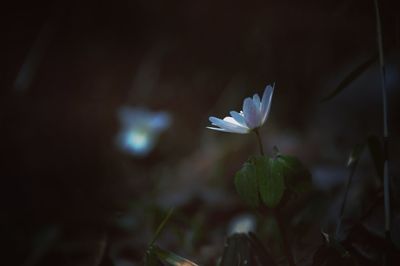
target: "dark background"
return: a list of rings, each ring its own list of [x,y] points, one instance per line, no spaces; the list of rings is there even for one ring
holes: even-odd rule
[[[136,236],[131,261],[139,261],[152,234],[151,225],[159,220],[155,210],[176,206],[184,219],[176,221],[178,228],[189,228],[190,218],[198,216],[210,233],[189,251],[172,236],[164,240],[167,246],[205,264],[208,258],[201,250],[207,244],[217,251],[208,256],[212,259],[219,255],[223,244],[224,228],[232,217],[246,208],[240,207],[232,183],[232,176],[248,156],[257,152],[254,137],[213,132],[205,129],[210,115],[222,117],[232,110],[239,110],[244,97],[263,92],[265,85],[277,82],[270,117],[261,133],[269,153],[276,144],[282,152],[296,155],[310,168],[318,187],[336,199],[337,194],[324,187],[340,186],[345,178],[347,156],[353,146],[371,134],[382,135],[382,111],[379,72],[376,63],[335,98],[328,102],[319,102],[355,67],[377,52],[374,1],[143,1],[17,1],[3,3],[0,19],[1,39],[0,62],[1,200],[2,241],[7,251],[3,259],[7,265],[95,265],[87,261],[95,244],[107,235],[107,252],[122,238]],[[155,150],[146,158],[136,158],[118,150],[114,140],[119,128],[117,109],[126,105],[166,111],[172,114],[173,124],[162,136]],[[389,112],[391,173],[395,185],[399,184],[399,88],[399,4],[395,1],[381,1],[381,8],[389,100]],[[128,233],[116,227],[115,218],[132,212],[133,225]],[[373,181],[370,158],[365,156],[360,176],[366,176]],[[37,239],[44,235],[55,241],[44,248],[45,252],[37,252]],[[330,225],[329,214],[321,212],[315,222]],[[368,193],[354,196],[359,202],[368,201]]]

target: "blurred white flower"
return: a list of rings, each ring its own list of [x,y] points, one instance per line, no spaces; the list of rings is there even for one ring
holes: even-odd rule
[[[252,98],[250,97],[246,98],[243,103],[243,111],[238,112],[234,111],[229,112],[231,116],[220,119],[212,116],[208,118],[214,127],[206,127],[213,130],[233,133],[246,134],[250,132],[254,129],[261,127],[265,122],[268,116],[271,104],[274,87],[275,86],[267,85],[265,89],[261,101],[258,94],[255,94]]]
[[[229,227],[229,235],[231,235],[237,233],[245,233],[254,232],[256,228],[256,219],[253,215],[249,214],[243,214],[238,216],[237,216],[230,222]]]
[[[117,143],[120,149],[137,156],[145,156],[154,148],[160,134],[170,126],[171,118],[169,114],[165,112],[152,112],[144,108],[121,107],[118,112],[119,119],[121,124],[121,130],[117,137]]]

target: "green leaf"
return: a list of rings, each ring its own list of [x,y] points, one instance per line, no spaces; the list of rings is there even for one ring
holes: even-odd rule
[[[195,263],[178,255],[166,250],[164,250],[159,247],[154,245],[151,249],[151,252],[157,256],[162,262],[166,263],[171,266],[184,266],[182,265],[189,266],[197,266],[199,265]]]
[[[237,191],[245,203],[254,208],[258,207],[260,200],[259,201],[258,183],[255,165],[250,161],[245,163],[241,169],[237,172],[234,179],[234,183]]]
[[[307,191],[311,188],[311,177],[310,173],[296,157],[277,154],[273,159],[265,156],[253,156],[244,164],[241,170],[236,173],[235,178],[235,183],[236,189],[244,201],[249,205],[253,207],[259,207],[260,201],[268,207],[273,209],[281,202],[286,187],[297,194]]]
[[[378,137],[373,135],[369,137],[368,137],[367,141],[369,150],[373,160],[376,170],[378,177],[383,178],[383,173],[384,157],[382,148],[382,144]]]
[[[378,58],[378,54],[376,54],[370,58],[359,65],[347,75],[331,93],[324,97],[321,101],[324,102],[329,100],[333,98],[341,92],[350,84],[369,68],[373,63],[375,63]]]
[[[311,174],[309,171],[302,163],[299,159],[293,156],[287,155],[278,155],[277,160],[278,163],[282,164],[282,168],[283,174],[285,181],[286,188],[296,194],[301,194],[307,192],[311,189],[312,185]]]
[[[253,159],[259,184],[259,190],[261,198],[264,204],[268,207],[273,208],[277,206],[281,200],[283,196],[285,188],[284,178],[283,173],[283,168],[282,164],[275,159],[270,158],[263,156],[258,156]]]

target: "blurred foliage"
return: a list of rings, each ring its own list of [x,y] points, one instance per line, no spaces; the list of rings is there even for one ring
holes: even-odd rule
[[[328,266],[339,265],[352,266],[359,265],[351,256],[349,252],[338,242],[331,236],[327,234],[322,232],[324,238],[324,242],[325,242],[322,246],[318,248],[314,255],[313,260],[313,266],[323,266],[321,265]]]
[[[198,265],[191,261],[181,257],[171,252],[162,249],[155,245],[153,245],[147,252],[146,256],[145,265],[146,266],[155,266],[160,265],[159,262],[160,261],[164,262],[168,265],[173,266],[196,266]]]
[[[247,234],[244,233],[240,234],[234,234],[228,237],[220,263],[217,265],[222,266],[226,266],[235,265],[242,266],[253,265],[257,266],[266,265],[270,265],[272,266],[276,265],[270,253],[264,246],[257,236],[252,233]]]

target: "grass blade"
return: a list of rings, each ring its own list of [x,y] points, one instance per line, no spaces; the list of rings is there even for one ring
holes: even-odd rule
[[[174,209],[172,207],[168,212],[164,219],[163,220],[157,228],[154,236],[152,240],[149,245],[149,247],[153,246],[155,242],[156,241],[163,230],[165,226],[171,217],[173,213]]]
[[[370,58],[359,65],[353,70],[348,74],[346,76],[332,92],[323,98],[322,97],[321,102],[324,102],[330,100],[336,96],[341,92],[350,84],[355,80],[368,69],[371,65],[375,63],[378,58],[378,54],[375,54]]]
[[[391,218],[390,209],[390,183],[388,169],[388,131],[388,110],[387,93],[385,73],[384,54],[383,49],[382,30],[380,14],[379,5],[377,0],[374,1],[376,16],[377,41],[378,45],[379,59],[380,68],[381,86],[382,94],[383,122],[384,152],[383,174],[384,184],[384,195],[385,217],[385,227],[386,237],[389,242],[390,240],[390,216]]]

